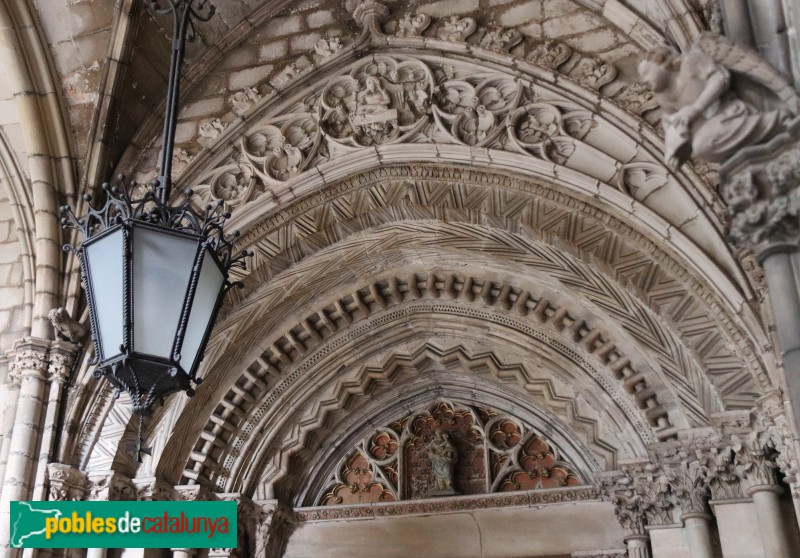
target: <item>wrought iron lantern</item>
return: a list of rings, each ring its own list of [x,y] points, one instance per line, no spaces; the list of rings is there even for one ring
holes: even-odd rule
[[[224,295],[236,283],[229,281],[229,271],[235,267],[245,268],[248,252],[234,253],[234,243],[239,233],[225,234],[224,225],[229,215],[220,203],[197,209],[192,203],[192,192],[188,190],[180,203],[171,206],[171,163],[173,155],[180,73],[186,40],[194,37],[193,17],[206,22],[214,13],[214,8],[204,0],[169,0],[169,6],[163,9],[153,2],[154,10],[174,15],[174,36],[159,178],[150,186],[126,185],[121,178],[113,187],[105,183],[102,188],[103,204],[92,208],[90,195],[82,197],[88,206],[87,216],[79,219],[68,205],[62,207],[64,227],[76,229],[83,237],[81,244],[64,246],[79,256],[90,317],[92,335],[95,345],[96,377],[105,376],[117,389],[130,395],[134,413],[141,416],[149,414],[155,405],[172,393],[183,391],[193,395],[193,383],[198,383],[197,370]]]

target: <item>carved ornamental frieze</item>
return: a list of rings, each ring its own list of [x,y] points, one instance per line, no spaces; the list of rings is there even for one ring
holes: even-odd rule
[[[506,150],[564,165],[595,125],[591,111],[565,100],[544,100],[531,86],[510,75],[499,73],[476,73],[474,68],[440,60],[376,54],[358,63],[345,75],[329,80],[319,93],[313,94],[287,113],[255,126],[240,141],[238,151],[231,154],[229,162],[218,167],[202,178],[195,192],[206,201],[223,200],[230,208],[250,201],[274,185],[284,182],[329,158],[377,145],[428,143],[452,144]],[[627,166],[619,177],[623,188],[635,187],[636,177],[631,178]],[[258,95],[242,95],[243,106]]]
[[[460,406],[448,401],[440,401],[381,428],[364,440],[348,455],[316,501],[319,506],[390,502],[442,496],[466,495],[568,487],[583,484],[572,466],[560,460],[556,451],[548,441],[517,419],[486,408]]]

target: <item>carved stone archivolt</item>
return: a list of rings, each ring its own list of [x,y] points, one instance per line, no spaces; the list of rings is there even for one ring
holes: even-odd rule
[[[529,426],[517,419],[487,408],[458,406],[448,401],[439,401],[424,409],[401,418],[381,428],[362,442],[347,456],[329,484],[315,500],[320,505],[345,505],[386,502],[446,495],[535,490],[580,485],[581,481],[571,465],[560,460],[556,450]]]
[[[591,111],[574,102],[539,94],[533,84],[510,74],[481,71],[462,63],[438,58],[376,54],[354,64],[346,75],[330,78],[320,92],[311,95],[284,113],[251,128],[241,140],[238,152],[231,153],[227,162],[197,180],[201,185],[194,189],[201,199],[225,201],[231,208],[246,203],[278,184],[302,173],[312,166],[336,156],[376,145],[432,143],[445,143],[505,150],[569,166],[569,160],[576,150],[594,154],[600,144],[592,145],[583,141],[596,124]],[[593,88],[601,87],[613,77],[614,71],[596,61],[585,59],[578,64],[580,80]],[[502,50],[517,39],[507,31],[492,30],[483,39]],[[256,89],[238,93],[231,101],[238,110],[246,110],[260,99]],[[551,47],[552,64],[559,65],[568,48]],[[206,137],[216,136],[223,123],[213,127],[213,121],[204,128]],[[651,108],[644,100],[640,106]],[[665,174],[655,168],[651,172]]]

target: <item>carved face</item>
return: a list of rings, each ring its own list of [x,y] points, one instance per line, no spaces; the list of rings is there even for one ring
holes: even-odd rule
[[[665,67],[650,60],[643,60],[638,67],[638,73],[643,82],[654,92],[662,91],[669,85],[670,73]]]

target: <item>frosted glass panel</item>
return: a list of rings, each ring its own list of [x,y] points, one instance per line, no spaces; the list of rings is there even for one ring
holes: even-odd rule
[[[134,351],[169,358],[171,353],[197,249],[197,241],[139,227],[135,227],[133,237],[133,303]]]
[[[219,294],[225,279],[223,274],[212,257],[206,249],[195,296],[189,319],[181,352],[181,365],[188,374],[195,362],[197,354]]]
[[[103,360],[114,356],[120,353],[119,348],[124,342],[123,325],[123,231],[121,227],[117,232],[111,233],[89,243],[83,248],[93,293],[98,333],[100,337],[97,349],[100,353]]]

